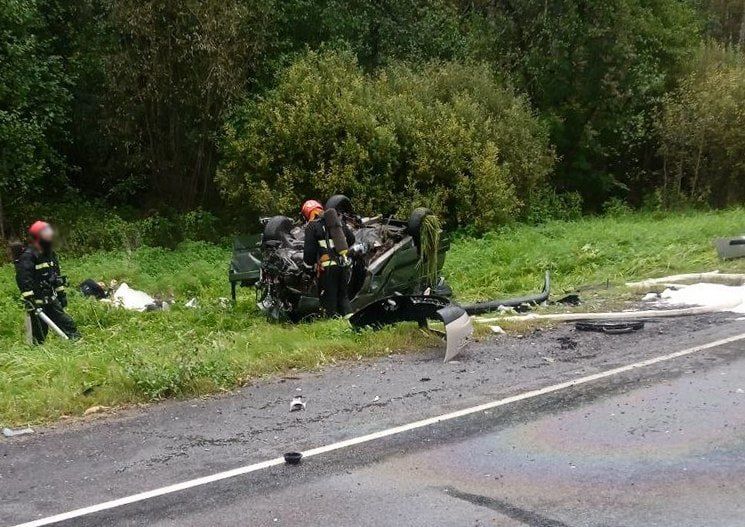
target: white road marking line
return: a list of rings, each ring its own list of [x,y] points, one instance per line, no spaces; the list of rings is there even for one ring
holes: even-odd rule
[[[307,458],[354,446],[473,414],[551,393],[616,375],[724,345],[745,339],[745,333],[715,341],[676,352],[608,370],[561,383],[530,391],[480,405],[433,417],[308,450],[303,452],[303,457]],[[258,463],[175,484],[55,515],[16,525],[12,527],[40,527],[108,510],[219,481],[276,466],[284,463],[283,456]]]

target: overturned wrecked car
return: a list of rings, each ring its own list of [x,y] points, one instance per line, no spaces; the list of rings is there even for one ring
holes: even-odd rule
[[[414,209],[407,220],[381,216],[362,217],[355,214],[349,199],[338,194],[327,201],[326,210],[333,209],[354,233],[356,242],[349,250],[350,261],[348,293],[353,313],[349,321],[355,328],[370,327],[375,328],[406,321],[413,321],[426,328],[428,320],[437,320],[445,323],[447,347],[444,360],[450,360],[458,353],[473,330],[470,319],[463,309],[450,303],[452,291],[440,273],[450,241],[441,235],[438,222],[427,208]],[[321,310],[315,270],[303,263],[304,225],[285,216],[276,216],[262,221],[264,231],[260,236],[237,238],[229,271],[233,300],[238,286],[255,288],[257,306],[272,319],[298,321],[317,315]]]
[[[326,209],[334,209],[355,235],[355,243],[349,250],[351,263],[348,292],[353,314],[349,319],[353,327],[379,327],[406,321],[416,322],[424,328],[429,320],[441,321],[445,324],[447,346],[445,360],[452,360],[474,330],[469,316],[495,310],[499,307],[541,303],[548,298],[550,284],[548,273],[541,293],[524,297],[483,302],[461,306],[451,301],[452,290],[440,274],[451,242],[440,231],[439,224],[427,208],[415,208],[407,220],[384,216],[362,217],[355,214],[349,199],[341,194],[328,199]],[[229,274],[233,300],[239,287],[254,287],[258,308],[272,319],[296,322],[318,315],[321,310],[315,270],[303,263],[304,224],[285,216],[275,216],[262,220],[263,230],[261,235],[236,238]]]
[[[438,236],[436,247],[429,247],[422,241],[422,228],[431,212],[424,208],[414,209],[407,220],[384,216],[362,217],[355,214],[349,199],[340,194],[327,200],[326,209],[333,208],[354,233],[356,241],[349,251],[351,263],[349,274],[349,299],[355,312],[377,300],[393,295],[412,295],[425,293],[442,297],[450,297],[451,290],[440,274],[449,245],[449,239]],[[275,216],[263,220],[263,233],[259,236],[236,239],[229,275],[234,300],[238,286],[255,288],[258,307],[273,319],[296,321],[320,313],[320,308],[315,270],[303,264],[304,225],[285,216]]]

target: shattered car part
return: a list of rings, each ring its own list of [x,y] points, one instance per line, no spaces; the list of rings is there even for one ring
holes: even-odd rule
[[[494,300],[464,305],[461,307],[470,315],[477,315],[499,310],[500,307],[513,307],[518,308],[524,304],[533,305],[540,304],[548,300],[550,292],[550,273],[546,271],[544,279],[544,283],[542,291],[538,294],[501,300]]]
[[[452,360],[460,351],[473,332],[473,326],[470,318],[464,309],[456,305],[451,304],[450,300],[444,297],[424,295],[394,295],[373,302],[356,312],[349,320],[353,327],[358,328],[370,327],[377,328],[402,322],[416,322],[422,327],[427,327],[427,320],[440,320],[445,324],[446,344],[445,362]]]
[[[290,403],[290,412],[294,412],[298,411],[305,410],[306,404],[301,395],[299,395],[294,397]]]
[[[645,325],[645,321],[641,320],[611,321],[607,320],[602,320],[598,321],[580,321],[575,324],[576,329],[580,331],[590,331],[601,332],[611,334],[621,334],[636,331],[643,329]]]
[[[732,259],[745,257],[745,236],[739,236],[741,237],[729,238],[720,238],[715,240],[714,242],[718,255],[722,259]]]

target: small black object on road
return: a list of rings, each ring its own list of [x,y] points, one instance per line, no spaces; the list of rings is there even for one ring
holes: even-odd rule
[[[580,321],[575,324],[576,329],[580,331],[593,331],[611,334],[622,334],[640,330],[644,328],[646,322],[642,320],[632,320],[614,321],[610,320],[601,321]]]
[[[300,452],[289,452],[284,454],[284,458],[287,465],[296,465],[300,464],[303,454]]]

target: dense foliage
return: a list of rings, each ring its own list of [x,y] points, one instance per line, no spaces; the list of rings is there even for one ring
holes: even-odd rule
[[[61,144],[67,139],[68,107],[70,99],[69,78],[59,57],[53,54],[52,46],[44,31],[43,17],[36,2],[27,0],[0,0],[0,238],[4,237],[5,226],[1,220],[8,210],[13,210],[20,201],[36,194],[35,187],[59,183],[57,174],[63,163],[60,151]]]
[[[727,206],[745,200],[745,188],[741,185],[745,178],[745,62],[739,54],[715,47],[702,50],[699,65],[665,101],[658,126],[661,139],[661,154],[665,163],[660,195],[666,203],[672,205],[681,202],[702,202],[717,206]]]
[[[554,182],[559,189],[580,191],[589,209],[596,209],[611,195],[626,196],[641,186],[644,191],[649,172],[655,168],[651,127],[653,112],[661,97],[674,83],[675,78],[697,41],[697,28],[693,10],[683,2],[664,0],[611,0],[600,2],[580,2],[573,0],[524,0],[522,1],[474,2],[477,15],[471,18],[473,49],[476,56],[512,73],[517,85],[529,94],[532,102],[551,125],[552,138],[562,162],[558,165]]]
[[[443,214],[451,225],[473,225],[483,230],[503,223],[509,218],[520,214],[536,187],[544,183],[554,161],[545,129],[532,114],[527,101],[499,82],[488,68],[450,63],[424,65],[416,70],[404,65],[393,65],[372,75],[365,74],[350,53],[319,53],[309,52],[286,69],[276,87],[259,100],[247,102],[228,128],[224,164],[217,178],[228,200],[252,213],[297,213],[298,203],[308,196],[326,197],[339,192],[349,195],[362,213],[395,212],[406,214],[416,205],[425,205]]]
[[[600,210],[610,197],[638,205],[670,182],[671,139],[655,121],[664,102],[668,121],[677,99],[679,119],[692,119],[694,99],[682,93],[709,89],[690,77],[691,62],[704,39],[715,39],[740,56],[745,42],[745,6],[741,0],[609,0],[601,3],[572,0],[284,0],[0,0],[0,237],[17,233],[32,215],[43,215],[66,194],[115,206],[132,206],[140,217],[172,215],[199,207],[226,216],[214,179],[221,165],[220,185],[233,198],[249,180],[263,183],[241,207],[241,216],[288,209],[306,192],[352,191],[365,209],[386,201],[389,210],[420,202],[451,213],[453,224],[476,224],[480,230],[519,216],[539,221],[557,210],[575,211],[580,196],[586,211]],[[264,130],[262,169],[250,174],[257,156],[235,157],[255,140],[270,105],[291,88],[297,100],[313,99],[319,71],[304,82],[291,80],[304,62],[330,56],[344,57],[344,64],[324,72],[328,98],[335,98],[328,86],[339,86],[345,98],[318,107],[318,119],[336,131],[322,130],[323,153],[304,139],[294,146]],[[329,177],[322,187],[287,179],[318,169]],[[488,215],[480,202],[474,211],[457,208],[470,195],[499,205]],[[273,131],[292,130],[291,115],[274,114]],[[743,199],[734,195],[704,200],[714,205]],[[719,179],[729,177],[713,163],[706,169]],[[350,103],[357,114],[330,116]],[[440,126],[446,121],[453,127],[449,145]],[[547,135],[556,159],[552,166],[543,137]],[[298,106],[276,105],[275,111],[298,112]],[[441,78],[452,74],[459,85],[447,87]],[[522,133],[531,139],[524,145],[511,144]],[[457,151],[457,134],[464,134],[464,152]],[[677,199],[667,186],[664,206]],[[697,198],[700,189],[678,195]],[[728,117],[720,126],[738,126]],[[482,91],[494,85],[493,98]],[[527,129],[509,130],[524,121]],[[284,155],[294,156],[286,167]]]

